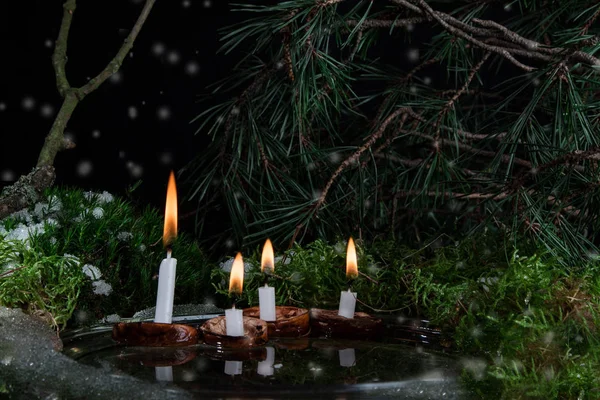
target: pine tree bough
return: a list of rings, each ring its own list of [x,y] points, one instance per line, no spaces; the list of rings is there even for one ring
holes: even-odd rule
[[[260,242],[266,235],[286,243],[317,237],[335,238],[341,231],[361,234],[366,239],[388,234],[419,238],[419,229],[442,230],[450,235],[494,224],[513,233],[535,234],[553,254],[572,260],[596,248],[594,236],[600,222],[600,192],[599,177],[600,85],[594,75],[599,70],[595,44],[600,34],[597,3],[591,0],[565,0],[549,19],[548,10],[526,1],[508,13],[499,2],[464,0],[456,8],[441,0],[388,0],[370,3],[357,0],[311,1],[292,0],[275,5],[248,8],[249,20],[226,33],[225,51],[250,43],[252,48],[230,79],[219,85],[239,90],[239,98],[200,114],[215,142],[193,167],[193,197],[198,199],[198,215],[210,213],[207,204],[222,206],[238,242]],[[412,25],[421,24],[409,50],[402,47],[401,39],[412,36]],[[404,51],[411,67],[397,59]],[[240,108],[234,117],[230,112],[235,103]]]

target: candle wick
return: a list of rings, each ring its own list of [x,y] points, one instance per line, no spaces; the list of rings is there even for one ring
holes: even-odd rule
[[[266,281],[264,287],[268,287],[268,283],[267,285]]]
[[[170,250],[168,250],[167,253],[167,259],[171,259],[172,255],[172,251]]]

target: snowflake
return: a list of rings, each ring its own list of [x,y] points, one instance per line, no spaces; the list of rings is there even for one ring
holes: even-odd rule
[[[92,280],[98,280],[102,275],[101,271],[96,267],[90,264],[85,264],[82,268],[83,273],[87,276]]]
[[[6,107],[6,103],[2,102],[0,102],[0,111],[2,111],[6,110],[7,106]]]
[[[122,81],[122,73],[119,71],[117,71],[110,76],[109,80],[113,83],[118,83]]]
[[[142,166],[131,161],[130,160],[127,164],[127,168],[129,169],[130,175],[134,178],[140,178],[143,173],[143,168]]]
[[[92,136],[93,138],[98,139],[101,135],[100,131],[96,129],[97,130],[92,131]]]
[[[159,158],[160,163],[164,165],[168,165],[172,164],[173,160],[173,154],[170,152],[165,152],[161,154]]]
[[[157,109],[157,115],[160,120],[166,120],[170,118],[171,112],[168,106],[162,106]]]
[[[156,42],[152,47],[152,51],[155,55],[159,56],[163,54],[164,53],[166,49],[164,44],[160,42]]]
[[[110,284],[103,280],[92,281],[93,290],[94,294],[109,296],[112,291],[112,287]]]
[[[50,117],[54,114],[54,109],[52,105],[45,103],[47,104],[42,105],[40,109],[40,113],[42,116],[43,117],[49,118]]]
[[[407,50],[407,57],[410,62],[415,63],[419,61],[419,49],[414,48]]]
[[[93,169],[93,164],[88,160],[84,160],[80,161],[76,168],[76,173],[81,177],[86,177],[90,175]]]
[[[212,1],[210,0],[204,0],[203,5],[206,8],[210,8],[212,5]]]
[[[45,47],[50,48],[52,48],[54,43],[51,39],[46,39],[44,43]]]
[[[32,110],[35,106],[36,102],[34,101],[36,100],[31,97],[25,97],[22,101],[22,107],[26,110]]]
[[[194,61],[189,61],[185,66],[185,72],[189,75],[193,76],[197,74],[199,72],[200,68],[199,64],[198,63]]]
[[[129,106],[131,107],[128,107],[128,114],[129,118],[133,119],[137,118],[138,114],[137,108],[133,106]]]
[[[5,170],[3,170],[0,177],[0,180],[5,181],[14,181],[16,177],[16,175],[13,170],[7,169]]]
[[[170,64],[174,65],[180,62],[180,57],[179,53],[173,50],[169,52],[167,56],[167,60]]]

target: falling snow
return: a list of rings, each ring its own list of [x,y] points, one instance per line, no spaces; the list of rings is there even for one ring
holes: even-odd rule
[[[410,62],[415,63],[419,61],[419,49],[413,48],[414,49],[409,49],[407,52],[407,58]]]
[[[179,53],[173,50],[169,52],[167,56],[167,61],[172,64],[174,65],[178,63],[180,61],[180,57]]]
[[[42,117],[47,117],[45,118],[51,117],[54,113],[54,109],[52,105],[45,103],[47,104],[43,104],[40,108],[40,113]]]
[[[173,154],[170,152],[163,152],[159,157],[159,162],[164,165],[169,165],[173,163]]]
[[[212,5],[212,1],[210,0],[204,0],[203,5],[206,8],[210,8]]]
[[[185,8],[189,8],[191,5],[191,1],[189,0],[185,0],[182,2],[182,6]]]
[[[430,85],[432,83],[432,79],[429,77],[424,77],[423,79],[423,83],[426,85]]]
[[[76,172],[78,176],[82,177],[86,177],[90,175],[93,169],[93,166],[90,160],[83,160],[79,162],[79,163],[76,167]]]
[[[4,169],[0,175],[0,180],[5,181],[13,181],[16,179],[16,175],[14,171],[9,169],[6,169],[5,171]]]
[[[143,172],[143,167],[140,165],[132,161],[127,162],[127,167],[131,176],[134,178],[138,178],[142,176]]]
[[[32,97],[25,97],[22,101],[22,107],[26,110],[30,111],[31,110],[35,107],[36,102],[35,101]]]
[[[133,119],[137,118],[138,114],[137,108],[133,106],[129,106],[131,107],[128,107],[128,114],[129,118]]]
[[[157,117],[161,120],[166,120],[170,118],[171,114],[170,108],[166,106],[162,106],[157,109]]]
[[[200,68],[199,64],[197,62],[193,61],[190,61],[186,63],[185,67],[185,71],[188,75],[193,76],[197,74],[199,72]]]
[[[118,71],[116,72],[110,76],[109,80],[113,83],[118,83],[122,81],[123,77],[122,72],[120,71]]]
[[[93,132],[92,130],[92,137],[96,139],[100,138],[101,134],[102,133],[98,130],[94,130]]]
[[[5,111],[7,107],[5,103],[4,102],[0,102],[0,111]]]
[[[158,42],[152,46],[152,51],[154,55],[159,56],[163,54],[166,50],[164,43]]]
[[[51,39],[46,39],[44,43],[44,46],[48,48],[52,48],[54,43]]]

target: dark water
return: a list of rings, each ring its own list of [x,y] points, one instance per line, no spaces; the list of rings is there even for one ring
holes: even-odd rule
[[[385,341],[338,340],[327,338],[271,339],[267,346],[249,351],[230,351],[202,344],[180,348],[157,348],[120,346],[113,342],[107,329],[98,329],[94,332],[80,332],[64,338],[66,354],[81,363],[100,368],[112,374],[124,374],[148,381],[161,381],[165,386],[173,385],[187,390],[201,398],[206,395],[228,398],[334,398],[344,399],[368,397],[377,398],[461,399],[469,397],[460,383],[459,377],[462,367],[460,357],[441,351],[444,347],[438,346],[438,333],[418,324],[400,326],[388,324]]]

